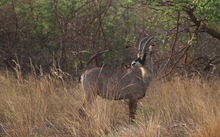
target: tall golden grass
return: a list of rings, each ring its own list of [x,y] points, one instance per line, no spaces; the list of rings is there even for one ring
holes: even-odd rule
[[[170,81],[154,81],[149,88],[146,97],[140,100],[135,123],[129,123],[128,112],[128,108],[125,102],[121,101],[114,101],[102,99],[98,97],[91,109],[88,113],[88,117],[84,118],[79,115],[78,110],[83,103],[84,94],[77,82],[71,81],[63,81],[48,75],[42,75],[38,78],[34,75],[30,75],[23,79],[18,71],[15,75],[6,71],[0,73],[0,136],[12,137],[39,137],[43,136],[48,137],[53,136],[60,137],[58,136],[66,137],[70,136],[77,137],[220,137],[220,80],[204,80],[201,78],[193,78],[189,79],[177,77]]]

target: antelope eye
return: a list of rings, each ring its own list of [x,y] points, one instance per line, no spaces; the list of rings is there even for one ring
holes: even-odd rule
[[[135,61],[132,61],[131,65],[133,66],[137,63]]]

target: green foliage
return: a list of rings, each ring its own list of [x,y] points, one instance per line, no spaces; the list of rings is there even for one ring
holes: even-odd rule
[[[177,16],[180,12],[180,17],[178,24],[182,30],[187,30],[187,34],[195,31],[195,27],[190,27],[194,25],[187,15],[185,10],[195,7],[194,14],[198,20],[208,27],[215,30],[220,31],[219,21],[220,23],[220,1],[212,0],[196,0],[192,1],[188,0],[161,0],[137,1],[133,0],[107,1],[100,0],[92,1],[85,0],[81,1],[75,0],[1,0],[0,5],[0,56],[10,60],[14,59],[14,53],[18,54],[19,59],[26,63],[29,62],[29,57],[35,60],[40,64],[50,64],[53,59],[59,64],[66,64],[67,71],[78,63],[83,68],[90,58],[95,54],[102,51],[111,50],[100,55],[102,63],[118,65],[125,63],[129,63],[131,56],[135,54],[130,52],[136,50],[138,41],[145,36],[158,35],[162,39],[166,32],[174,30],[177,25]],[[166,52],[170,50],[173,35],[169,34],[167,41],[166,46],[158,46],[162,51]],[[188,34],[178,40],[187,42],[188,38]],[[124,51],[127,46],[133,48],[128,51],[130,53]],[[7,61],[0,60],[0,64]],[[90,54],[81,54],[85,51]],[[182,31],[181,33],[186,33]]]
[[[220,32],[220,25],[219,27],[220,19],[220,1],[216,0],[204,0],[202,1],[196,1],[192,4],[196,5],[196,12],[195,12],[198,18],[200,18],[200,20],[204,20],[209,22],[211,26],[215,26]]]
[[[208,25],[213,27],[219,31],[220,31],[220,26],[218,25],[220,21],[220,1],[218,0],[192,0],[194,1],[188,0],[178,0],[164,1],[158,0],[156,1],[152,1],[151,4],[154,5],[159,6],[157,5],[167,6],[168,8],[169,9],[163,8],[161,9],[163,9],[162,13],[165,14],[171,14],[176,11],[180,11],[184,12],[185,9],[189,9],[195,7],[195,9],[194,13],[197,19],[201,21],[206,21],[209,23]],[[165,18],[168,16],[164,16]]]

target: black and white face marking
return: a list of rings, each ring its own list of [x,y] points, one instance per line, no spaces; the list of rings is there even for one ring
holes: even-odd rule
[[[140,56],[140,57],[133,61],[132,61],[131,65],[133,68],[137,67],[144,66],[146,60],[146,56],[147,56],[144,52],[144,54]]]

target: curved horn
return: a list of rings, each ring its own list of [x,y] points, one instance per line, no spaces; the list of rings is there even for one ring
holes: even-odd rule
[[[154,36],[150,38],[149,38],[145,44],[144,45],[142,52],[144,52],[146,50],[146,46],[150,43],[151,40],[155,38],[155,36]]]
[[[144,37],[139,43],[138,50],[138,52],[141,52],[142,46],[141,48],[142,42],[148,37]]]

